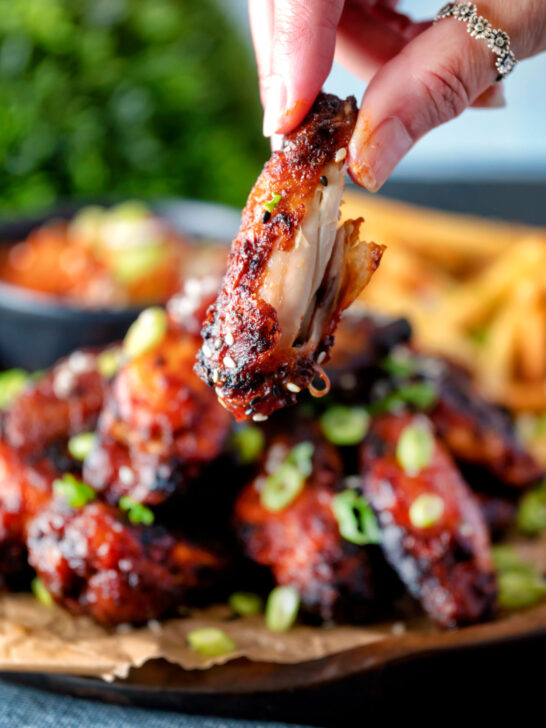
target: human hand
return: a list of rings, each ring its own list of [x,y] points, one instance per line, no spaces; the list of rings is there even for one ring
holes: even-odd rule
[[[334,57],[359,77],[370,82],[364,96],[349,152],[349,171],[355,182],[373,191],[377,190],[416,141],[431,129],[457,116],[468,106],[503,106],[504,100],[501,84],[496,84],[495,57],[485,41],[471,38],[465,24],[450,17],[433,26],[431,22],[417,23],[396,11],[397,0],[249,0],[250,19],[259,72],[261,97],[264,108],[264,134],[288,133],[301,122],[320,90],[331,68]],[[546,0],[477,0],[478,12],[494,26],[508,32],[516,59],[522,60],[546,49]]]

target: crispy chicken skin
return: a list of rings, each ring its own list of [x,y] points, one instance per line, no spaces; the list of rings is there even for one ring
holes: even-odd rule
[[[25,542],[27,521],[49,501],[53,482],[58,473],[48,458],[36,458],[32,464],[26,462],[22,455],[0,439],[0,587],[11,584],[18,574],[25,575],[26,569],[26,549]]]
[[[535,459],[519,441],[510,416],[506,411],[482,398],[476,390],[469,376],[464,370],[442,361],[438,361],[439,375],[437,379],[439,396],[437,403],[431,414],[436,429],[457,461],[482,468],[489,472],[505,486],[521,489],[534,483],[543,475],[543,471]]]
[[[409,590],[420,601],[427,612],[438,625],[449,629],[476,622],[491,616],[496,600],[496,580],[491,555],[487,527],[477,503],[443,446],[437,441],[431,462],[415,476],[407,475],[396,459],[396,445],[403,429],[414,422],[414,415],[384,415],[375,420],[361,450],[361,464],[364,494],[375,512],[382,532],[382,547],[387,558]],[[410,507],[419,496],[426,493],[441,496],[445,509],[435,524],[425,528],[416,527],[409,518]]]
[[[47,372],[25,388],[5,414],[2,429],[3,438],[12,446],[32,453],[58,440],[66,441],[73,435],[94,429],[103,403],[108,381],[98,372],[96,352],[87,351],[76,351],[70,356],[61,360]]]
[[[28,539],[29,561],[56,602],[77,614],[88,614],[102,624],[139,623],[164,615],[178,605],[213,587],[226,565],[224,560],[211,551],[195,545],[159,526],[136,526],[129,524],[121,512],[103,503],[92,503],[74,511],[57,498],[30,523]]]
[[[246,555],[254,561],[270,568],[277,585],[294,585],[299,591],[305,613],[324,620],[349,621],[363,621],[375,615],[392,597],[398,583],[383,559],[378,546],[358,546],[342,538],[332,508],[332,500],[337,490],[341,489],[341,464],[338,453],[327,442],[315,437],[314,441],[313,470],[297,498],[280,512],[270,512],[261,504],[260,491],[267,473],[274,463],[278,463],[299,440],[289,436],[277,436],[272,440],[258,476],[243,489],[236,502],[234,511],[236,529]]]
[[[198,345],[197,339],[172,325],[165,337],[154,349],[125,363],[114,380],[98,425],[96,445],[84,462],[84,479],[114,505],[122,495],[130,495],[140,502],[156,505],[192,479],[199,471],[200,466],[214,459],[220,454],[231,424],[231,417],[218,403],[214,394],[194,373],[193,366]]]
[[[243,213],[240,231],[233,243],[221,292],[209,310],[202,331],[203,343],[195,369],[203,380],[215,388],[221,402],[239,421],[249,417],[260,421],[276,410],[295,402],[297,392],[312,385],[313,379],[321,373],[320,364],[327,359],[334,340],[333,335],[342,311],[352,303],[378,266],[383,250],[382,246],[358,242],[361,219],[345,222],[338,231],[337,226],[346,169],[346,152],[357,116],[357,108],[353,96],[343,101],[334,96],[321,93],[299,128],[285,138],[282,150],[274,153],[255,184]],[[280,197],[271,212],[264,206],[276,196]]]

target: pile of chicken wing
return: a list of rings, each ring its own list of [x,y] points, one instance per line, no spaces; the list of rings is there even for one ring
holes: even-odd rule
[[[381,258],[382,247],[358,241],[359,220],[337,227],[347,148],[356,115],[355,103],[322,94],[305,121],[271,157],[251,194],[222,284],[188,279],[167,307],[168,318],[161,336],[136,354],[117,344],[102,351],[78,351],[30,381],[0,416],[0,589],[25,589],[34,577],[58,605],[108,625],[146,622],[202,604],[223,601],[237,589],[264,594],[277,584],[294,586],[301,600],[301,618],[315,622],[363,622],[395,614],[401,609],[423,609],[440,627],[453,628],[493,617],[497,604],[497,583],[490,543],[510,526],[521,495],[542,477],[541,469],[519,443],[508,414],[479,397],[466,373],[444,360],[422,356],[412,348],[409,327],[404,320],[377,320],[362,312],[342,314],[368,280]]]

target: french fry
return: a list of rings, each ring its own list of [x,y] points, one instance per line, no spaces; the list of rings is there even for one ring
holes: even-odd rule
[[[425,351],[446,356],[468,367],[473,373],[478,386],[490,397],[515,410],[539,412],[546,408],[546,230],[423,209],[383,198],[349,191],[342,211],[345,218],[365,216],[367,237],[388,245],[380,270],[359,301],[368,308],[395,316],[405,316],[411,321],[416,344]]]
[[[541,274],[546,265],[546,243],[539,238],[533,237],[519,241],[496,260],[482,273],[472,278],[447,294],[443,301],[440,311],[447,325],[462,327],[473,327],[481,324],[489,318],[494,310],[510,293],[519,280]]]
[[[364,216],[368,237],[388,245],[401,244],[442,266],[445,270],[457,273],[478,270],[509,247],[517,240],[530,235],[544,235],[544,231],[538,228],[423,208],[357,191],[348,190],[345,194],[345,204],[342,208],[342,219]]]

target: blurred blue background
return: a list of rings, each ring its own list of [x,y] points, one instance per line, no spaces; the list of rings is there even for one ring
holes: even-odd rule
[[[546,180],[546,55],[543,54],[520,64],[505,82],[507,108],[491,110],[470,110],[444,127],[437,128],[418,143],[394,173],[393,180],[421,179],[500,180]],[[343,96],[354,94],[359,102],[366,86],[336,63],[325,85],[326,90]],[[442,5],[441,0],[402,0],[399,8],[418,20],[430,19]],[[224,1],[225,7],[237,17],[249,37],[246,0]]]

